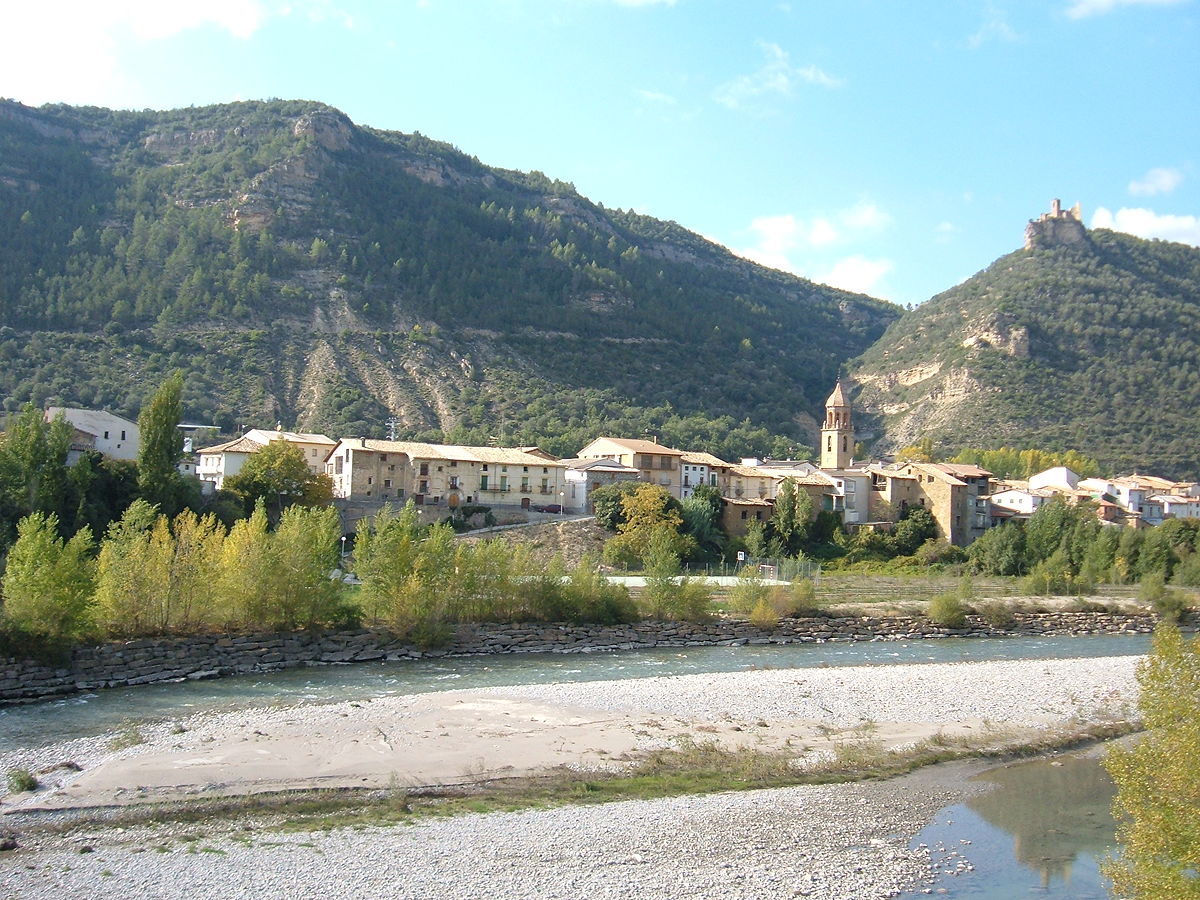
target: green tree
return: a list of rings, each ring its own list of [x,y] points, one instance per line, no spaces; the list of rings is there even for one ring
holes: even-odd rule
[[[656,537],[662,541],[665,534],[671,541],[671,550],[678,559],[690,553],[695,541],[680,532],[683,521],[680,503],[663,488],[655,484],[639,483],[635,490],[623,496],[622,503],[624,521],[618,526],[618,535],[610,540],[615,549],[636,556],[648,565],[651,542]]]
[[[183,449],[183,436],[178,426],[182,418],[182,399],[183,377],[181,371],[177,371],[163,382],[139,415],[140,446],[138,460],[138,485],[142,497],[159,508],[164,515],[173,516],[182,506],[187,498],[186,487],[177,468]]]
[[[356,532],[353,559],[353,570],[362,583],[359,594],[359,601],[366,618],[373,622],[382,620],[403,597],[409,578],[414,571],[423,529],[419,525],[418,512],[414,503],[410,501],[396,513],[391,506],[385,506],[371,519],[360,519]]]
[[[786,555],[793,556],[800,552],[808,538],[813,511],[812,500],[807,490],[796,485],[793,479],[788,478],[783,481],[776,498],[773,514],[768,526],[768,533],[779,541]]]
[[[598,524],[610,531],[617,531],[620,525],[625,521],[624,498],[638,489],[641,483],[626,481],[598,487],[588,495]]]
[[[967,555],[972,571],[979,574],[1008,576],[1024,574],[1027,570],[1026,563],[1025,529],[1020,523],[1009,522],[986,531],[967,548]]]
[[[94,544],[90,529],[82,529],[65,542],[58,534],[58,521],[54,514],[33,513],[19,521],[17,539],[10,551],[2,582],[4,599],[3,613],[6,620],[20,632],[52,640],[77,640],[89,633],[92,624],[90,615],[95,583]]]
[[[156,507],[140,499],[130,505],[119,520],[111,523],[100,548],[95,596],[97,623],[109,634],[127,637],[153,634],[160,630],[161,604],[166,593],[170,562],[161,541],[156,544],[152,541],[152,533],[160,517]]]
[[[313,473],[306,462],[303,451],[298,445],[280,439],[271,442],[248,458],[240,471],[226,481],[226,488],[241,497],[248,513],[259,500],[263,501],[270,517],[276,521],[287,508],[294,505],[309,506],[327,505],[332,500],[332,480],[325,473]]]
[[[1114,895],[1146,900],[1182,900],[1200,898],[1200,780],[1195,775],[1200,752],[1200,647],[1195,636],[1185,640],[1176,627],[1161,624],[1155,634],[1152,653],[1139,665],[1140,706],[1145,730],[1143,738],[1131,746],[1112,745],[1104,762],[1118,789],[1114,804],[1122,853],[1105,863],[1104,872],[1114,881]]]
[[[331,624],[342,615],[339,606],[341,584],[331,578],[331,572],[337,567],[341,533],[340,519],[335,508],[294,506],[285,510],[273,538],[272,569],[272,587],[273,607],[269,612],[269,623],[286,629],[305,628]]]

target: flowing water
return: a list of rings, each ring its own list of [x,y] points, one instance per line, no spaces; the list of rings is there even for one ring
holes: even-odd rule
[[[0,708],[0,751],[105,733],[133,725],[201,713],[275,704],[323,703],[437,691],[548,682],[569,682],[779,668],[1137,655],[1149,651],[1149,635],[1093,635],[1070,637],[974,638],[810,644],[715,646],[613,652],[520,654],[308,667],[204,681],[186,681],[112,689],[31,705]]]
[[[933,889],[938,896],[976,900],[1014,900],[1018,898],[1043,898],[1047,900],[1108,900],[1110,882],[1100,874],[1099,865],[1115,844],[1115,824],[1109,809],[1116,789],[1096,755],[1066,755],[990,769],[975,778],[988,784],[991,789],[963,803],[947,807],[913,841],[930,846],[933,860],[939,863],[939,875]],[[906,897],[926,896],[913,892]]]

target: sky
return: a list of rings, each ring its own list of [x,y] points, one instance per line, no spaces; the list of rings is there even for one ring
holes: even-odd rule
[[[680,224],[767,266],[907,305],[923,302],[1021,246],[1025,223],[1048,209],[1052,198],[1082,205],[1085,224],[1200,245],[1200,0],[862,0],[762,2],[755,0],[164,0],[47,0],[12,5],[0,43],[0,95],[34,106],[52,102],[155,110],[268,97],[317,100],[339,108],[359,124],[426,135],[452,144],[490,166],[544,172],[609,208],[629,208]]]

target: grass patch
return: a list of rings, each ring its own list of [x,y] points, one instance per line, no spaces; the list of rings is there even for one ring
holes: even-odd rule
[[[81,811],[65,820],[37,825],[37,830],[59,833],[86,826],[121,827],[203,824],[210,838],[214,829],[234,832],[252,822],[256,830],[291,832],[413,824],[427,818],[593,804],[732,791],[891,778],[931,764],[969,758],[999,759],[1029,756],[1109,739],[1135,731],[1137,726],[1127,721],[1073,724],[1031,737],[991,731],[977,736],[953,737],[940,733],[909,748],[886,749],[868,727],[856,729],[819,759],[798,759],[795,750],[728,749],[712,741],[681,739],[675,746],[654,751],[620,770],[599,772],[558,769],[539,777],[521,777],[460,786],[431,788],[402,787],[393,781],[386,789],[330,789],[199,800],[124,809],[99,815]],[[193,845],[188,852],[209,853],[211,848]],[[185,842],[199,841],[199,834],[180,835]]]
[[[139,745],[145,742],[145,738],[139,729],[135,726],[129,725],[116,734],[108,743],[108,748],[113,751],[118,751]]]
[[[7,787],[10,793],[18,793],[31,792],[39,788],[39,781],[29,770],[21,768],[14,768],[7,772],[6,777]]]

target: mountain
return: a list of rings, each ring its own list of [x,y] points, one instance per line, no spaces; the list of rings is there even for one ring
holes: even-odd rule
[[[382,435],[390,418],[399,436],[536,444],[570,454],[601,431],[643,433],[724,453],[783,453],[812,441],[823,399],[843,362],[865,351],[900,313],[895,306],[757,266],[671,222],[601,206],[545,175],[497,169],[431,138],[359,127],[338,111],[314,102],[252,102],[161,112],[49,106],[35,109],[0,100],[0,390],[9,411],[24,401],[103,407],[128,415],[172,368],[184,369],[186,416],[224,427],[274,425],[334,433]]]
[[[1029,225],[1025,249],[1001,257],[987,269],[905,314],[850,367],[859,389],[854,403],[867,414],[877,449],[896,449],[929,435],[941,448],[1014,446],[1081,450],[1115,472],[1137,469],[1180,478],[1200,477],[1200,249],[1177,243],[1145,240],[1112,231],[1084,229],[1076,211],[1056,210]]]

